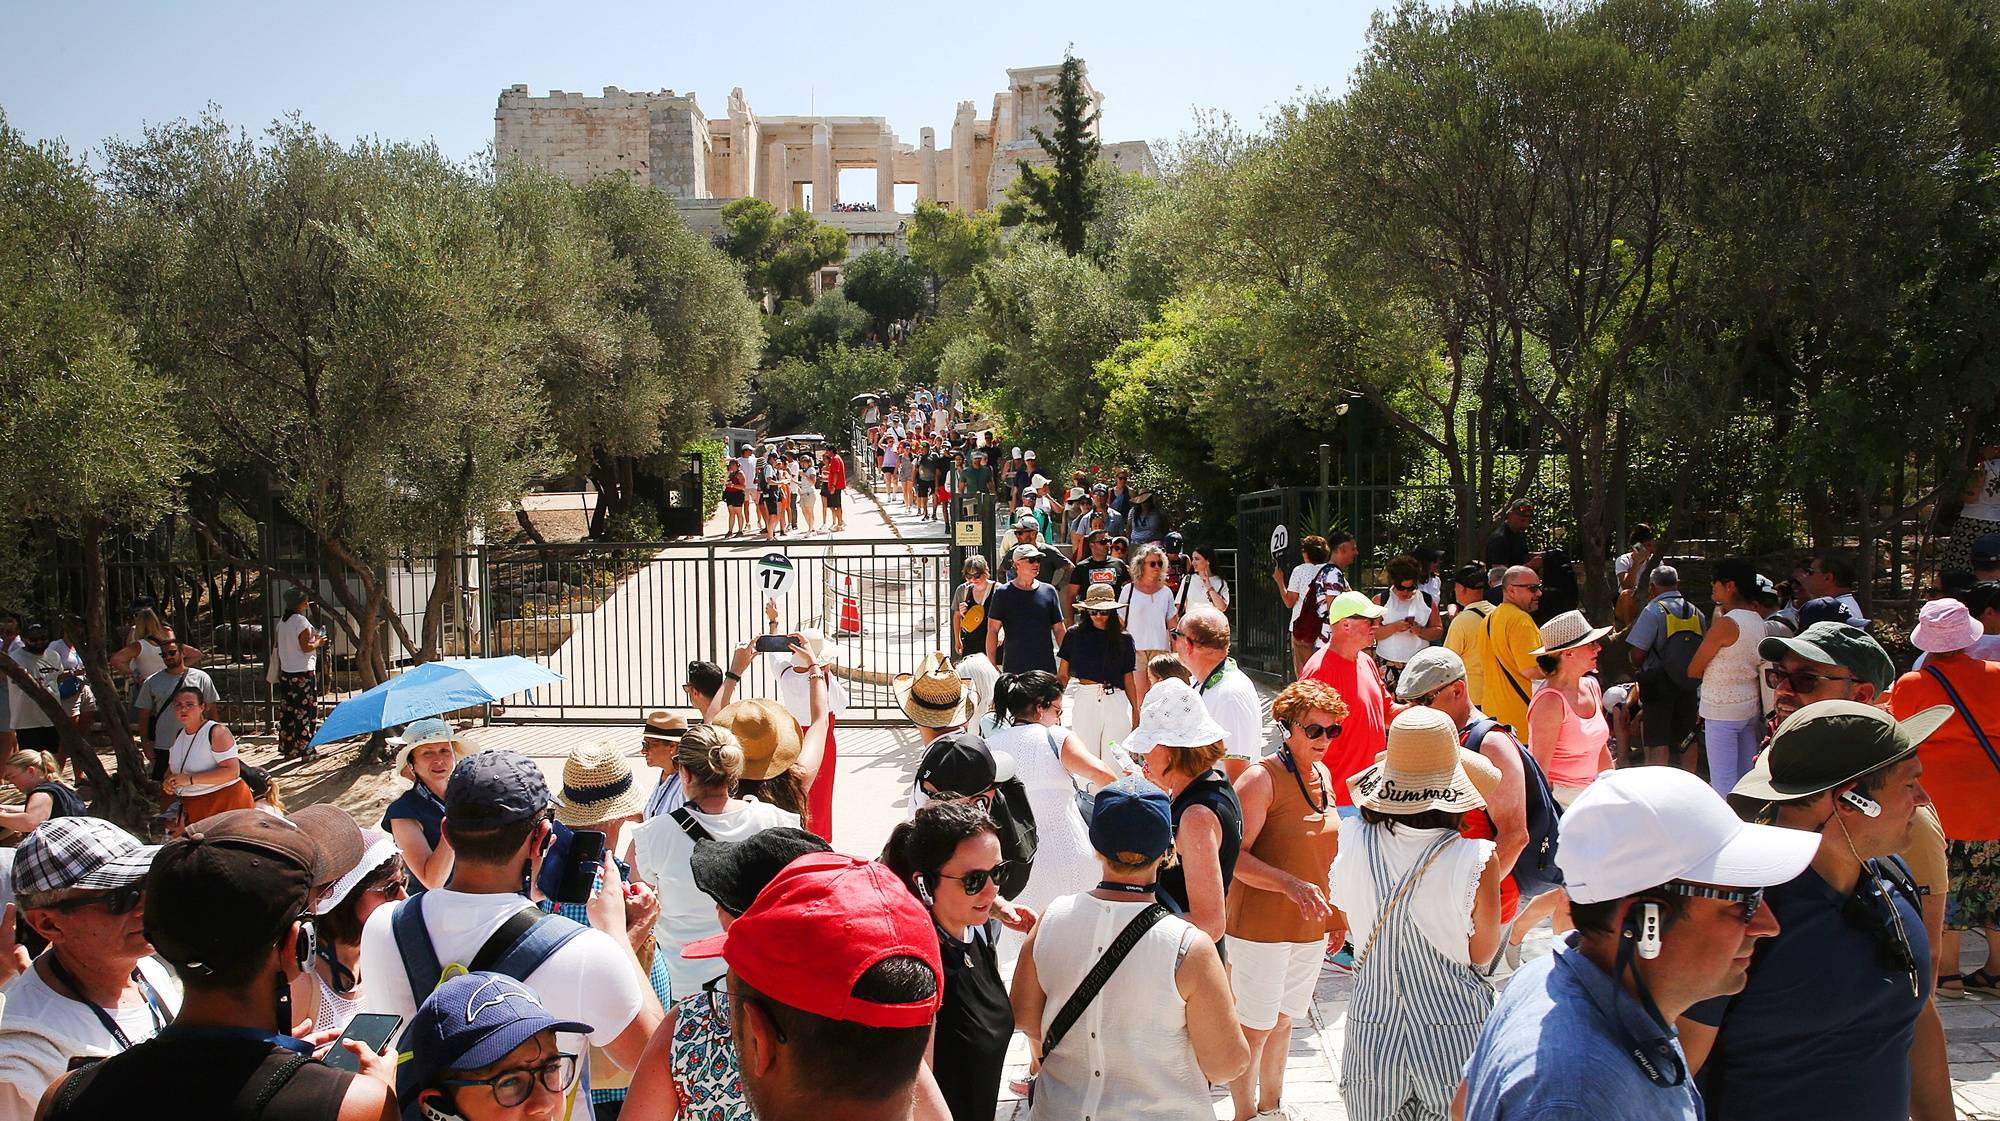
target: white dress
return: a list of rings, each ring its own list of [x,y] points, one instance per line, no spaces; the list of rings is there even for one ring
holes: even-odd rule
[[[1099,864],[1090,844],[1087,829],[1075,803],[1076,782],[1064,768],[1051,742],[1066,730],[1035,724],[1005,726],[986,740],[993,753],[1006,753],[1015,760],[1016,772],[1028,795],[1036,823],[1038,844],[1028,885],[1014,902],[1042,912],[1055,898],[1091,890],[1102,877]]]

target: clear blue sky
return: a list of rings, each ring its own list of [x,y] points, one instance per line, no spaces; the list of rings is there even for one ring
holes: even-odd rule
[[[513,83],[597,94],[603,86],[695,92],[711,118],[723,115],[728,90],[739,85],[760,114],[881,115],[910,144],[924,125],[938,128],[942,147],[959,100],[972,100],[985,118],[1009,68],[1054,63],[1071,42],[1105,97],[1105,139],[1169,140],[1189,128],[1197,110],[1223,110],[1252,127],[1274,107],[1310,91],[1344,89],[1362,48],[1374,1],[1250,2],[872,3],[862,0],[580,4],[335,2],[311,5],[230,0],[0,0],[0,105],[14,126],[35,139],[62,137],[77,151],[95,150],[106,136],[136,136],[144,124],[195,115],[213,101],[231,123],[256,128],[294,109],[334,137],[432,138],[448,156],[470,157],[490,142],[497,94]]]

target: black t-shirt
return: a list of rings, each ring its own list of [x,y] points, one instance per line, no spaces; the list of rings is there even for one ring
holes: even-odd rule
[[[938,931],[944,974],[944,990],[933,1032],[934,1061],[931,1066],[953,1121],[990,1121],[997,1111],[999,1086],[1014,1025],[1009,996],[997,966],[998,923],[991,922],[971,930],[968,942]]]
[[[1810,868],[1791,881],[1765,890],[1765,904],[1781,924],[1778,935],[1760,940],[1743,991],[1695,1004],[1686,1014],[1696,1022],[1720,1028],[1698,1079],[1709,1117],[1785,1121],[1837,1117],[1847,1121],[1901,1121],[1908,1116],[1911,1082],[1909,1055],[1918,1016],[1929,1002],[1932,985],[1928,941],[1917,906],[1883,876],[1914,964],[1914,993],[1912,971],[1888,963],[1882,946],[1897,939],[1882,900],[1841,895]],[[1856,895],[1875,892],[1872,878],[1864,873]]]
[[[1525,533],[1516,532],[1503,523],[1489,538],[1486,544],[1484,558],[1488,567],[1526,565],[1530,550]]]
[[[1123,632],[1115,635],[1086,620],[1080,620],[1066,631],[1058,656],[1069,665],[1070,677],[1123,688],[1126,675],[1136,670],[1136,648],[1131,637]]]
[[[50,818],[77,816],[88,816],[88,810],[81,798],[72,788],[60,782],[51,780],[38,785],[30,792],[30,796],[35,793],[49,794],[52,803]]]
[[[1173,827],[1178,836],[1181,819],[1188,808],[1198,805],[1208,807],[1220,821],[1221,833],[1218,854],[1223,887],[1226,892],[1232,881],[1241,841],[1242,822],[1240,802],[1231,784],[1220,771],[1211,770],[1195,780],[1173,799],[1171,810]],[[1161,869],[1156,884],[1156,893],[1163,903],[1178,914],[1185,915],[1189,908],[1184,867],[1177,862]]]
[[[1004,629],[1001,671],[1016,674],[1034,670],[1057,671],[1055,641],[1051,628],[1062,620],[1061,612],[1054,587],[1038,580],[1031,588],[1024,589],[1012,582],[1000,586],[988,597],[987,619],[1000,623]]]
[[[159,1036],[70,1075],[88,1080],[69,1107],[50,1110],[49,1121],[107,1121],[114,1118],[174,1116],[219,1121],[337,1121],[344,1096],[356,1075],[310,1060],[294,1065],[297,1053],[255,1033],[224,1029],[167,1029]],[[260,1112],[252,1107],[287,1067],[294,1067]],[[66,1101],[72,1089],[66,1084],[58,1099]]]
[[[1079,603],[1092,585],[1109,585],[1115,592],[1121,590],[1130,580],[1129,567],[1125,561],[1115,558],[1108,558],[1104,560],[1084,560],[1074,565],[1070,583]]]

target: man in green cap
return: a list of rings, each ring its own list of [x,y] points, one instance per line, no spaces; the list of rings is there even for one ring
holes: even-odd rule
[[[1827,700],[1847,700],[1874,705],[1895,680],[1896,670],[1889,656],[1875,640],[1859,628],[1836,622],[1817,622],[1792,638],[1767,637],[1758,646],[1758,656],[1771,665],[1765,674],[1767,684],[1773,689],[1775,719],[1780,723],[1805,705]]]
[[[1931,998],[1933,974],[1919,887],[1897,853],[1910,843],[1917,810],[1928,802],[1916,747],[1950,717],[1949,707],[1930,708],[1899,723],[1885,711],[1856,701],[1830,700],[1802,706],[1781,724],[1764,755],[1732,790],[1732,801],[1763,821],[1820,835],[1817,851],[1805,872],[1763,894],[1781,931],[1757,945],[1742,992],[1692,1006],[1679,1022],[1681,1039],[1711,1117],[1774,1120],[1835,1117],[1856,1121],[1950,1118],[1952,1105],[1942,1026]]]

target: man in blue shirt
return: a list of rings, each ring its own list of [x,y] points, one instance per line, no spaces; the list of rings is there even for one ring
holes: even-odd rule
[[[1694,731],[1698,714],[1698,683],[1687,679],[1686,670],[1704,635],[1707,622],[1698,608],[1687,602],[1681,593],[1677,569],[1664,563],[1653,568],[1647,583],[1652,596],[1627,633],[1626,642],[1638,678],[1642,707],[1642,737],[1646,765],[1667,765]]]
[[[1741,990],[1756,941],[1778,934],[1779,924],[1762,905],[1762,888],[1788,881],[1804,870],[1818,847],[1815,835],[1740,821],[1701,779],[1677,768],[1641,767],[1606,773],[1564,813],[1557,861],[1565,878],[1577,930],[1560,950],[1518,972],[1484,1026],[1461,1089],[1465,1121],[1701,1121],[1702,1106],[1672,1024],[1690,1005]]]
[[[1014,548],[1010,556],[1016,579],[990,593],[986,607],[988,623],[986,656],[1005,673],[1018,674],[1034,670],[1057,671],[1056,650],[1064,635],[1063,616],[1056,589],[1038,579],[1042,566],[1042,552],[1039,546],[1025,543]]]
[[[1802,706],[1781,724],[1763,758],[1735,785],[1730,798],[1747,813],[1815,837],[1818,848],[1808,869],[1767,893],[1767,904],[1783,931],[1758,946],[1743,991],[1691,1007],[1678,1026],[1712,1117],[1783,1121],[1837,1117],[1854,1121],[1927,1121],[1954,1116],[1942,1025],[1930,996],[1932,977],[1920,895],[1907,865],[1894,855],[1912,842],[1917,807],[1927,803],[1916,746],[1953,715],[1949,706],[1936,706],[1899,723],[1885,711],[1856,701],[1828,700]]]

